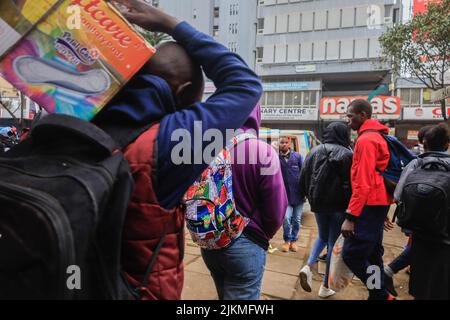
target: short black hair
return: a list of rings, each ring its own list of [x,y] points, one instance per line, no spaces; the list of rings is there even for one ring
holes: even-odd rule
[[[372,116],[373,111],[372,106],[367,100],[359,99],[352,101],[349,106],[349,108],[352,108],[353,112],[357,114],[362,114],[360,113],[365,112],[367,114],[368,118],[371,118]]]
[[[442,123],[443,124],[436,125],[431,128],[425,133],[424,140],[426,146],[429,151],[447,151],[448,145],[450,141],[450,133],[449,129],[447,125]]]
[[[423,142],[425,135],[428,131],[434,127],[434,125],[428,125],[421,128],[418,133],[418,140],[420,144],[423,144]]]

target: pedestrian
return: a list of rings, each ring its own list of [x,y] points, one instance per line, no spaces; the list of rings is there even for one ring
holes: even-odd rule
[[[280,138],[279,145],[279,154],[284,183],[288,199],[288,205],[283,225],[283,235],[284,243],[281,248],[284,253],[289,251],[297,252],[298,248],[297,242],[298,240],[304,201],[300,196],[299,185],[300,172],[302,167],[303,158],[300,154],[292,150],[292,141],[290,137],[284,136]]]
[[[300,270],[300,283],[303,289],[308,292],[312,292],[312,276],[311,267],[316,263],[325,244],[328,248],[328,253],[326,259],[326,269],[323,282],[319,291],[319,297],[328,298],[336,293],[328,287],[328,276],[330,268],[331,253],[335,243],[341,232],[341,227],[345,217],[345,211],[349,203],[351,195],[350,174],[353,152],[349,149],[350,143],[350,130],[346,124],[339,122],[334,122],[325,129],[323,137],[323,144],[313,148],[304,163],[300,178],[300,195],[307,198],[315,215],[319,234],[311,250],[307,264]]]
[[[223,137],[221,144],[226,144],[226,130],[241,128],[259,100],[262,92],[260,80],[238,55],[233,53],[210,37],[198,31],[188,24],[166,14],[157,8],[137,0],[120,0],[122,14],[131,22],[149,31],[168,33],[176,42],[167,42],[157,47],[157,52],[142,69],[98,115],[93,122],[110,134],[121,146],[130,165],[135,182],[135,188],[124,225],[122,251],[122,261],[125,279],[134,287],[146,281],[148,285],[137,289],[144,299],[180,299],[183,286],[184,218],[182,196],[208,165],[203,159],[199,163],[194,161],[201,151],[200,159],[208,142],[194,141],[194,132],[200,131],[200,140],[206,130],[212,129],[219,130]],[[180,142],[173,138],[173,134],[181,131],[187,134],[188,148],[181,155],[188,159],[180,162],[173,152]],[[217,86],[217,92],[204,102],[201,102],[204,86],[202,70]]]
[[[279,159],[275,151],[269,144],[257,139],[250,139],[242,142],[233,149],[232,180],[232,188],[236,205],[237,211],[248,219],[249,223],[245,228],[242,234],[228,246],[218,250],[202,249],[201,253],[205,263],[211,273],[220,300],[259,300],[261,287],[269,242],[282,225],[287,205],[287,199],[280,167]],[[260,127],[261,115],[260,107],[258,106],[241,129],[245,132],[258,132]],[[258,155],[255,161],[249,161],[254,155]],[[265,168],[271,170],[264,174]],[[240,158],[243,154],[246,158]]]
[[[386,290],[384,284],[383,258],[384,250],[382,242],[383,238],[384,225],[390,206],[393,202],[392,196],[387,192],[381,172],[386,171],[390,158],[389,148],[386,141],[380,133],[389,134],[389,128],[372,118],[372,107],[369,101],[358,99],[350,103],[347,114],[351,128],[358,131],[358,137],[355,147],[351,172],[352,196],[346,214],[346,218],[342,226],[342,233],[345,238],[343,250],[343,259],[348,268],[367,286],[370,300],[380,300],[393,299]],[[373,273],[372,267],[377,267],[381,278],[379,285],[373,286],[367,282]]]
[[[450,230],[449,225],[444,227],[447,237],[441,238],[429,230],[423,225],[412,225],[412,239],[409,254],[411,272],[409,284],[409,292],[415,299],[424,300],[450,300],[450,236]],[[432,215],[438,211],[435,205],[439,205],[439,199],[431,197],[432,189],[425,190],[423,195],[420,189],[421,195],[420,199],[416,194],[408,195],[413,189],[407,185],[415,183],[408,178],[417,173],[426,163],[442,163],[445,171],[450,169],[450,155],[448,151],[450,140],[450,133],[447,124],[440,124],[427,129],[424,135],[423,142],[426,152],[411,162],[403,172],[400,180],[395,191],[395,198],[402,202],[408,210],[417,210],[418,215],[423,216],[422,221],[434,219]],[[422,177],[444,181],[450,181],[445,173],[432,168],[422,172]],[[446,221],[448,221],[448,206],[446,201],[443,215],[447,216]],[[418,186],[425,186],[430,182],[424,181]],[[410,202],[411,196],[414,197],[414,201]],[[413,221],[420,221],[416,217]],[[446,193],[450,192],[447,188]]]
[[[386,288],[390,294],[395,297],[399,296],[397,292],[394,285],[394,275],[406,268],[410,266],[411,260],[411,245],[412,241],[411,232],[407,230],[403,230],[409,238],[403,252],[384,268],[385,274],[385,282]],[[401,186],[396,188],[394,195],[394,199],[396,203],[400,202],[402,186],[404,182],[405,177],[407,177],[409,173],[408,171],[416,167],[418,162],[414,160],[406,167],[401,182]],[[424,139],[426,132],[435,126],[430,125],[421,128],[418,133],[419,149],[420,154],[426,153],[430,150],[425,149],[424,144]]]

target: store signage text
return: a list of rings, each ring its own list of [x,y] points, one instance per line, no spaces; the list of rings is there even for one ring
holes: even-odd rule
[[[348,107],[353,100],[360,99],[367,100],[368,96],[355,96],[351,97],[330,97],[322,98],[320,104],[320,114],[322,119],[341,119],[346,117],[348,109]],[[401,114],[400,101],[400,97],[390,96],[376,96],[371,101],[373,109],[373,117],[381,119],[399,119]]]

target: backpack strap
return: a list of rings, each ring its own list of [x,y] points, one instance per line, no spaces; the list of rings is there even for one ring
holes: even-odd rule
[[[164,229],[163,234],[159,241],[157,246],[148,265],[143,279],[144,279],[139,286],[138,286],[134,289],[134,293],[138,299],[142,299],[142,293],[146,290],[149,283],[149,277],[153,269],[167,236],[169,223],[166,223]]]
[[[241,133],[232,138],[228,143],[225,148],[228,150],[230,150],[234,148],[239,144],[247,140],[253,139],[257,139],[258,138],[254,135],[250,133],[246,132],[242,133]]]

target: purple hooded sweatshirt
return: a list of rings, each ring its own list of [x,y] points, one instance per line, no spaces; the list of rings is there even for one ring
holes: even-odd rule
[[[262,247],[267,250],[269,246],[269,241],[276,233],[282,225],[288,203],[286,192],[280,167],[279,157],[276,151],[265,142],[255,139],[251,139],[241,143],[234,149],[233,156],[234,161],[232,166],[233,174],[233,191],[238,211],[245,216],[250,218],[251,220],[244,232],[247,237]],[[261,110],[259,104],[253,111],[244,125],[241,130],[258,134],[261,120]],[[241,161],[245,156],[245,162]]]

